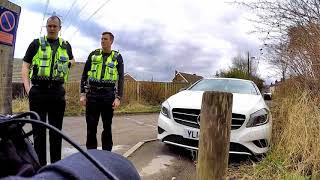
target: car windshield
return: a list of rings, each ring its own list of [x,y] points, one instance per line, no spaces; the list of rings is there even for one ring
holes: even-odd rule
[[[231,93],[250,94],[259,95],[259,94],[255,86],[252,82],[248,81],[237,80],[227,79],[203,79],[191,87],[189,90],[194,91],[212,91],[227,92]]]

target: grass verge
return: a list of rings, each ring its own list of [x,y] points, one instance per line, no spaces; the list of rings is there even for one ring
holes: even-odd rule
[[[120,114],[141,113],[156,113],[160,112],[160,106],[158,105],[149,105],[144,103],[144,104],[137,102],[132,102],[129,104],[122,105],[117,109],[115,110],[115,114]],[[85,114],[85,108],[80,106],[78,102],[68,102],[68,98],[66,107],[65,116],[80,116]],[[29,111],[29,106],[28,99],[26,98],[21,98],[13,100],[12,105],[12,109],[13,113],[16,113]]]
[[[257,163],[251,163],[247,165],[240,166],[236,173],[238,178],[236,179],[260,179],[264,180],[275,179],[292,179],[296,180],[309,179],[320,179],[320,126],[319,119],[320,115],[319,104],[319,97],[307,90],[291,90],[291,92],[287,89],[285,94],[278,94],[272,107],[273,123],[272,145],[271,149],[264,159]]]

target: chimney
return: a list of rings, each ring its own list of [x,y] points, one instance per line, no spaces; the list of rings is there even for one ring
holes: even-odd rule
[[[176,69],[175,71],[175,75],[177,75],[178,71]]]

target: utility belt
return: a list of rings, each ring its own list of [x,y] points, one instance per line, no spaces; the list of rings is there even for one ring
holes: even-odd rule
[[[114,92],[115,90],[115,81],[102,80],[98,80],[91,78],[89,78],[88,81],[88,86],[86,88],[88,93],[92,93],[109,92]]]
[[[115,86],[113,87],[103,87],[89,86],[88,89],[88,93],[92,93],[105,92],[111,92],[115,91]]]
[[[93,78],[89,78],[88,80],[88,84],[91,86],[98,87],[115,87],[115,81],[109,80],[98,80]]]
[[[64,81],[64,79],[63,78],[53,77],[54,78],[46,77],[42,77],[34,76],[36,77],[32,77],[31,81],[33,86],[43,88],[58,88],[63,87]]]

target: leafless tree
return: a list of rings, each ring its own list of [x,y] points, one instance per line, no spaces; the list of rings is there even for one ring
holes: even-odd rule
[[[232,66],[228,68],[231,69],[236,69],[242,72],[249,72],[249,74],[254,76],[257,75],[257,62],[252,60],[254,59],[253,58],[247,55],[245,55],[240,53],[232,59]],[[249,67],[248,65],[249,62]]]
[[[306,80],[311,79],[319,79],[320,75],[320,0],[260,0],[259,1],[250,3],[242,2],[236,2],[254,11],[257,16],[257,18],[253,20],[256,24],[257,31],[268,33],[268,38],[266,39],[270,54],[270,62],[279,68],[282,72],[283,78],[287,72],[293,75],[299,76]]]

